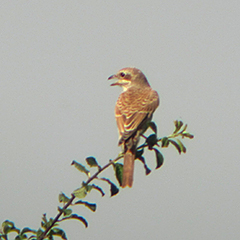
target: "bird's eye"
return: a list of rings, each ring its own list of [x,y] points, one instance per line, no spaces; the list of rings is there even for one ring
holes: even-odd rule
[[[121,72],[120,75],[121,77],[125,77],[125,73],[123,72]]]

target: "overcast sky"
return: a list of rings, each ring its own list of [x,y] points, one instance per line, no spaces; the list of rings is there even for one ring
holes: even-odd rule
[[[114,115],[114,106],[121,89],[117,87],[111,87],[107,78],[123,67],[134,66],[142,70],[146,75],[151,85],[160,95],[160,106],[154,114],[154,120],[158,126],[159,137],[172,133],[174,120],[179,119],[188,124],[188,130],[196,136],[193,140],[184,140],[188,152],[180,156],[172,146],[162,150],[165,160],[163,167],[146,177],[141,163],[137,161],[135,165],[135,175],[133,189],[123,189],[117,196],[110,199],[106,183],[99,183],[107,194],[103,199],[98,192],[91,192],[86,200],[97,203],[97,211],[93,213],[83,207],[75,207],[75,212],[85,217],[90,224],[87,230],[79,221],[68,221],[61,225],[71,240],[86,239],[108,240],[113,239],[164,239],[169,240],[240,239],[240,168],[239,153],[240,51],[239,18],[240,6],[239,1],[197,1],[193,0],[141,1],[96,1],[75,0],[67,1],[1,0],[0,7],[0,69],[0,135],[0,157],[1,161],[0,178],[0,221],[11,220],[19,227],[39,228],[43,212],[52,218],[57,214],[58,194],[62,191],[69,195],[74,189],[78,188],[85,177],[70,165],[73,159],[83,163],[87,156],[94,155],[102,166],[119,153],[121,149],[117,146],[118,136]],[[154,170],[155,164],[154,153],[149,153],[147,157],[149,166]],[[112,179],[112,168],[102,175]]]

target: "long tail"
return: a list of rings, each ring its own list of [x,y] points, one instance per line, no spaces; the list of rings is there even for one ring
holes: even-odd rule
[[[124,160],[123,173],[122,186],[123,188],[127,186],[130,187],[132,187],[133,181],[134,165],[135,155],[135,151],[133,151],[129,149],[129,151],[128,149],[124,155]]]

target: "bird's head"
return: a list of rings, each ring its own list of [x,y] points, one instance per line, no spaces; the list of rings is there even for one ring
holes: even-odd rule
[[[124,91],[133,86],[137,87],[141,87],[150,86],[145,76],[139,69],[130,67],[128,67],[120,70],[115,74],[110,76],[108,79],[108,80],[117,79],[117,81],[116,82],[111,84],[111,86],[117,86],[115,85],[122,86]]]

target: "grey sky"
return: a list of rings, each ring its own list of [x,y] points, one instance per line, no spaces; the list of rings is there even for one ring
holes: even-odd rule
[[[69,194],[79,186],[84,177],[69,165],[73,159],[83,163],[86,156],[94,155],[102,166],[121,151],[117,144],[118,137],[114,114],[114,106],[121,89],[110,87],[107,78],[123,67],[132,66],[140,68],[146,75],[152,87],[157,90],[161,98],[160,106],[154,115],[154,119],[158,126],[159,135],[163,136],[172,133],[174,119],[180,119],[189,125],[188,130],[195,135],[194,140],[186,140],[187,154],[179,156],[174,148],[163,149],[165,160],[163,167],[146,177],[141,162],[136,162],[134,185],[132,189],[125,189],[112,199],[108,196],[101,198],[98,193],[92,192],[86,200],[98,203],[97,213],[93,213],[83,208],[75,208],[76,212],[86,217],[90,226],[86,229],[76,221],[66,222],[61,225],[66,231],[69,239],[164,239],[168,240],[235,239],[240,238],[240,205],[239,120],[240,82],[239,59],[240,55],[239,18],[240,5],[238,1],[90,1],[44,1],[2,0],[0,6],[0,59],[1,63],[0,80],[0,119],[1,123],[0,154],[1,161],[0,178],[0,189],[1,193],[0,212],[1,222],[7,219],[14,221],[18,227],[39,228],[42,214],[46,212],[49,217],[54,217],[57,211],[58,195],[61,191]],[[153,169],[155,165],[154,153],[147,155],[149,166]],[[108,188],[104,183],[100,184],[108,194]],[[104,176],[112,177],[111,168]]]

